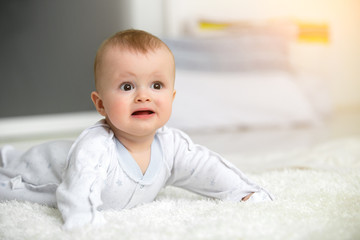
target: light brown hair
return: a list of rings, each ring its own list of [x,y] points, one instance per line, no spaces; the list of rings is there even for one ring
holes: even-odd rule
[[[104,41],[100,46],[98,50],[95,58],[94,67],[94,73],[95,83],[96,89],[98,82],[98,72],[101,65],[102,58],[105,51],[109,46],[117,47],[121,49],[124,49],[145,54],[150,51],[154,51],[162,47],[164,47],[169,50],[170,54],[174,59],[174,57],[171,51],[168,47],[162,40],[155,36],[145,31],[132,29],[128,29],[130,30],[126,30],[118,32],[109,38]]]

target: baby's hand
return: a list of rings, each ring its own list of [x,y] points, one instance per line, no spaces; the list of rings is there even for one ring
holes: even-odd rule
[[[251,193],[246,196],[242,198],[242,201],[246,201],[255,193]]]
[[[246,196],[242,199],[242,201],[246,201],[249,200],[249,202],[261,202],[272,201],[273,199],[272,195],[269,194],[263,190],[260,190],[260,191],[253,193],[250,194]]]

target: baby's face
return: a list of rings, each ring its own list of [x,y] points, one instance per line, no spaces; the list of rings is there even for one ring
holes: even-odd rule
[[[144,136],[153,134],[169,120],[171,113],[173,100],[175,96],[174,83],[174,63],[173,58],[169,51],[164,47],[158,49],[144,54],[111,47],[104,51],[106,51],[103,57],[99,81],[100,81],[98,92],[91,94],[95,105],[100,104],[100,110],[98,105],[97,110],[105,117],[115,134],[119,138],[126,136]],[[96,100],[94,94],[98,95],[99,101]]]

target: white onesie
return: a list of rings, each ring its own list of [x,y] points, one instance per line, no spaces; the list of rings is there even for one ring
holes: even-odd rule
[[[250,181],[240,170],[217,154],[200,145],[193,144],[189,137],[179,130],[164,127],[158,130],[151,147],[151,159],[145,174],[141,172],[140,168],[127,150],[115,137],[109,126],[103,120],[84,130],[74,143],[64,141],[50,142],[37,146],[22,154],[7,146],[1,148],[0,169],[0,200],[9,200],[14,199],[31,201],[58,207],[61,212],[66,228],[81,226],[87,223],[100,223],[104,222],[100,211],[106,209],[117,209],[132,208],[139,204],[153,201],[161,189],[168,185],[177,186],[205,196],[232,201],[239,201],[250,193],[255,192],[250,200],[272,200],[272,196],[267,191]]]

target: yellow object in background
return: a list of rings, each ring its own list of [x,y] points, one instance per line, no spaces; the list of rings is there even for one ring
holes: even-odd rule
[[[199,28],[202,30],[221,30],[225,29],[231,25],[230,23],[213,22],[209,21],[200,21],[199,24]]]
[[[244,21],[240,21],[230,22],[222,21],[200,20],[198,23],[198,29],[204,31],[212,32],[223,31],[235,31],[239,32],[244,30],[248,30],[247,33],[251,30],[259,31],[263,31],[264,33],[270,29],[273,34],[276,31],[281,32],[285,32],[285,35],[291,35],[293,39],[303,43],[313,43],[328,44],[330,40],[329,37],[329,25],[325,23],[317,23],[302,21],[295,21],[297,20],[289,21],[265,21],[260,24],[258,22]]]
[[[305,23],[298,23],[298,38],[297,38],[299,42],[312,43],[325,43],[323,44],[329,43],[329,28],[327,24],[323,24]]]
[[[220,21],[204,20],[200,20],[198,23],[198,28],[201,30],[212,31],[227,30],[231,29],[236,30],[242,30],[250,28],[259,27],[250,22],[238,21],[229,22],[227,21]]]

